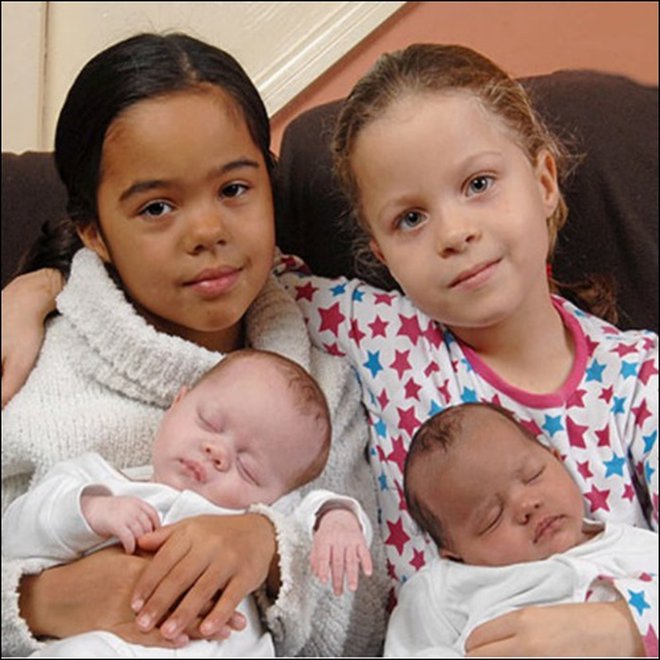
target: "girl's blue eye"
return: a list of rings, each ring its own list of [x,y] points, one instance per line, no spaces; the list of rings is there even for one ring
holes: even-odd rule
[[[140,211],[140,215],[156,218],[161,217],[167,213],[171,212],[174,208],[169,203],[162,201],[156,201],[150,203],[146,206]]]
[[[493,177],[485,175],[480,175],[470,180],[468,186],[468,194],[478,195],[482,194],[488,190],[491,186],[493,182]]]
[[[238,183],[232,183],[222,188],[221,193],[222,197],[233,198],[238,197],[244,194],[249,188],[244,184]]]
[[[415,211],[409,211],[398,217],[396,224],[397,228],[400,228],[406,230],[414,229],[416,227],[425,219],[422,213]]]

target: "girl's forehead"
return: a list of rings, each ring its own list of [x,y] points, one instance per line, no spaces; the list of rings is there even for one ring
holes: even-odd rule
[[[207,83],[201,83],[184,89],[172,91],[152,97],[139,100],[125,108],[110,124],[106,133],[106,140],[121,131],[143,122],[152,123],[161,116],[174,113],[184,115],[194,107],[202,105],[208,106],[209,115],[216,109],[220,116],[230,118],[236,122],[246,124],[245,118],[237,102],[227,93],[217,86]]]

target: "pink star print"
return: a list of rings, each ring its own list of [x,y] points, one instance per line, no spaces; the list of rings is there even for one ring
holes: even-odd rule
[[[587,392],[583,389],[578,389],[573,392],[569,398],[568,403],[568,407],[574,406],[583,408],[585,404],[583,400]]]
[[[631,483],[626,483],[624,488],[624,492],[622,496],[622,499],[626,499],[630,501],[631,502],[633,501],[635,496],[635,492],[633,487]]]
[[[338,344],[336,342],[332,344],[323,344],[325,351],[331,355],[340,356],[345,356],[346,354],[340,349]]]
[[[389,400],[386,389],[384,387],[382,391],[380,394],[377,398],[380,406],[383,410],[385,409],[389,402]]]
[[[406,383],[404,387],[405,389],[405,394],[406,398],[413,398],[419,401],[419,391],[422,387],[416,383],[411,377]]]
[[[397,465],[402,474],[403,473],[406,456],[406,451],[404,447],[403,438],[400,436],[392,440],[392,452],[386,457],[388,461],[391,461],[397,464]]]
[[[438,372],[440,368],[439,367],[436,362],[430,362],[424,370],[424,374],[427,378],[433,373]]]
[[[395,355],[395,359],[389,366],[397,371],[398,378],[401,379],[404,372],[412,368],[408,360],[409,350],[402,352],[396,350]]]
[[[321,323],[318,331],[330,330],[336,337],[338,333],[338,327],[347,319],[341,312],[339,308],[339,303],[336,303],[327,309],[320,308],[319,313],[321,317]]]
[[[399,414],[399,421],[398,428],[406,431],[411,438],[417,428],[421,423],[419,419],[416,416],[414,406],[407,409],[396,408]]]
[[[407,511],[407,506],[404,491],[399,482],[395,480],[395,484],[399,501],[398,508],[401,511]]]
[[[641,365],[638,377],[647,386],[649,378],[653,375],[658,374],[658,369],[654,366],[653,360],[649,359]]]
[[[584,439],[584,433],[588,430],[588,426],[583,426],[576,423],[571,418],[567,418],[566,421],[569,440],[571,446],[582,448],[587,448]]]
[[[539,436],[541,433],[541,429],[535,420],[520,420],[521,425],[522,425],[531,433],[535,436]]]
[[[409,561],[410,565],[414,567],[417,571],[425,565],[425,561],[424,557],[423,552],[413,549],[413,558]]]
[[[608,405],[611,401],[613,394],[614,389],[612,385],[610,387],[602,389],[598,399],[601,399],[605,401]]]
[[[593,484],[590,492],[584,494],[591,504],[591,512],[593,513],[600,509],[608,511],[610,510],[607,500],[608,500],[610,492],[609,490],[600,490]]]
[[[578,471],[582,477],[586,480],[593,476],[593,474],[590,469],[589,464],[589,460],[581,463],[577,462],[577,467]]]
[[[400,555],[402,555],[405,544],[411,539],[403,529],[403,523],[401,518],[399,518],[396,523],[386,522],[390,532],[388,537],[385,541],[386,545],[391,545],[395,547]]]
[[[361,340],[367,335],[360,330],[357,319],[351,319],[351,329],[348,334],[349,337],[354,340],[359,348]]]
[[[379,293],[374,295],[375,304],[384,304],[390,307],[395,296],[394,294],[383,293]]]
[[[423,335],[432,346],[437,349],[442,342],[443,338],[443,333],[438,327],[436,323],[431,321],[428,326]]]
[[[296,300],[306,299],[311,302],[313,298],[315,292],[318,291],[318,287],[313,286],[312,282],[307,282],[304,286],[295,286],[296,292]]]
[[[656,633],[652,625],[649,625],[646,633],[643,637],[643,642],[645,649],[647,657],[658,657],[658,638]]]
[[[610,446],[609,431],[609,426],[605,426],[603,429],[595,431],[595,434],[598,438],[598,446]]]
[[[634,413],[637,425],[641,428],[647,418],[653,414],[647,409],[646,399],[643,399],[640,405],[636,408],[632,408],[632,412]]]
[[[449,383],[449,379],[445,379],[442,385],[438,387],[438,390],[442,396],[445,402],[446,401],[450,401],[450,394],[448,389]]]
[[[411,317],[406,317],[402,315],[399,315],[401,326],[397,334],[401,336],[407,336],[414,345],[416,345],[422,333],[417,317],[413,316]]]
[[[371,328],[372,334],[372,338],[379,336],[386,337],[386,330],[388,322],[381,319],[378,315],[375,320],[367,325]]]
[[[622,358],[631,353],[635,353],[637,349],[633,346],[627,345],[621,342],[612,352],[616,353]]]

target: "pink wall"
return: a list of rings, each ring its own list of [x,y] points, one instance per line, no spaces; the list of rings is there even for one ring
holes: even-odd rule
[[[380,53],[397,49],[414,42],[433,42],[460,43],[481,51],[516,76],[533,75],[568,68],[589,68],[627,75],[645,83],[658,85],[658,2],[410,2],[276,115],[272,122],[274,151],[278,151],[284,126],[293,118],[309,107],[345,96],[359,77],[364,74]]]

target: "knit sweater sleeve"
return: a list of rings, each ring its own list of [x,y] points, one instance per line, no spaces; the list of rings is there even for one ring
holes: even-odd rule
[[[263,591],[256,594],[267,624],[273,634],[278,655],[329,656],[373,656],[381,653],[386,621],[386,600],[388,587],[382,541],[379,534],[375,534],[371,547],[374,569],[373,577],[360,580],[357,592],[336,597],[329,586],[322,585],[312,573],[310,562],[311,538],[305,526],[293,516],[284,516],[263,508],[276,527],[280,563],[281,585],[277,600],[271,604]],[[316,378],[326,395],[332,416],[333,428],[332,446],[327,464],[321,476],[305,489],[321,488],[353,497],[361,504],[374,529],[378,529],[376,518],[377,507],[375,483],[367,460],[368,431],[356,377],[346,362],[312,348],[300,311],[284,291],[273,285],[269,294],[259,298],[263,307],[258,310],[259,323],[253,322],[248,333],[251,343],[257,347],[275,350],[297,360]]]

